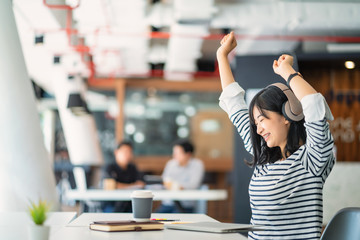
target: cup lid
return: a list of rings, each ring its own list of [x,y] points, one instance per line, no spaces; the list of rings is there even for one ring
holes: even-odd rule
[[[154,196],[152,192],[148,190],[135,190],[137,191],[133,191],[131,195],[132,198],[153,198]]]

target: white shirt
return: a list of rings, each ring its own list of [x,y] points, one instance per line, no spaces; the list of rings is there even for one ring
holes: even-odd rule
[[[177,160],[173,159],[169,160],[166,165],[163,172],[162,177],[164,181],[169,180],[177,183],[185,189],[197,189],[201,186],[204,175],[204,166],[201,160],[195,158],[191,158],[185,166],[180,165]],[[181,203],[185,206],[192,206],[194,202],[188,201],[182,201]],[[163,204],[168,205],[172,204],[172,201],[163,201]]]

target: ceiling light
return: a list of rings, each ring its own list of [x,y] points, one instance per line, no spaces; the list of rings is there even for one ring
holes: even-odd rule
[[[136,132],[136,128],[135,124],[131,123],[127,123],[125,126],[125,132],[130,135],[132,135]]]
[[[354,69],[355,67],[355,63],[352,61],[346,61],[345,64],[344,64],[347,69]]]
[[[81,93],[70,93],[67,106],[71,111],[71,112],[77,116],[80,116],[90,114],[90,112],[85,101],[80,94]]]
[[[138,143],[143,143],[145,141],[145,137],[144,133],[140,132],[136,132],[138,133],[135,133],[134,137],[134,141]]]
[[[54,56],[53,61],[54,64],[60,64],[61,60],[61,57],[59,56]]]
[[[36,35],[35,38],[34,43],[37,44],[43,44],[44,42],[44,35]]]
[[[176,118],[176,124],[180,126],[186,125],[188,121],[187,120],[186,116],[184,115],[178,115]]]
[[[178,137],[183,138],[187,138],[189,135],[189,129],[186,127],[180,127],[177,131],[177,133]]]
[[[348,52],[352,53],[356,52],[360,52],[360,44],[356,43],[330,43],[325,47],[327,47],[327,51],[331,53],[335,53],[337,52],[344,53]]]
[[[196,113],[196,108],[192,106],[187,106],[189,107],[186,107],[184,111],[187,116],[191,117],[195,115]]]

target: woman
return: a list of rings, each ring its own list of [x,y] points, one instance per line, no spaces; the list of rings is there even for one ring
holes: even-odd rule
[[[320,239],[322,223],[322,191],[323,185],[332,168],[335,161],[333,154],[333,139],[330,133],[328,121],[333,119],[330,110],[323,97],[292,68],[293,58],[288,55],[283,55],[273,62],[273,70],[285,80],[290,89],[284,84],[270,85],[258,93],[251,102],[248,110],[244,98],[244,91],[234,80],[227,57],[237,44],[233,32],[222,38],[221,45],[217,51],[221,82],[223,91],[220,97],[220,106],[225,110],[236,127],[244,142],[246,150],[253,154],[254,158],[249,164],[255,167],[249,186],[250,203],[252,212],[251,223],[255,225],[261,225],[266,226],[266,231],[249,232],[249,239]]]

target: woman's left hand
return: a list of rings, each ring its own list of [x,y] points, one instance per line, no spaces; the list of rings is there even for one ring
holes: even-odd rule
[[[275,73],[282,76],[290,70],[288,69],[292,69],[293,63],[293,57],[289,55],[284,54],[280,56],[278,60],[274,60],[273,65],[273,69]]]

